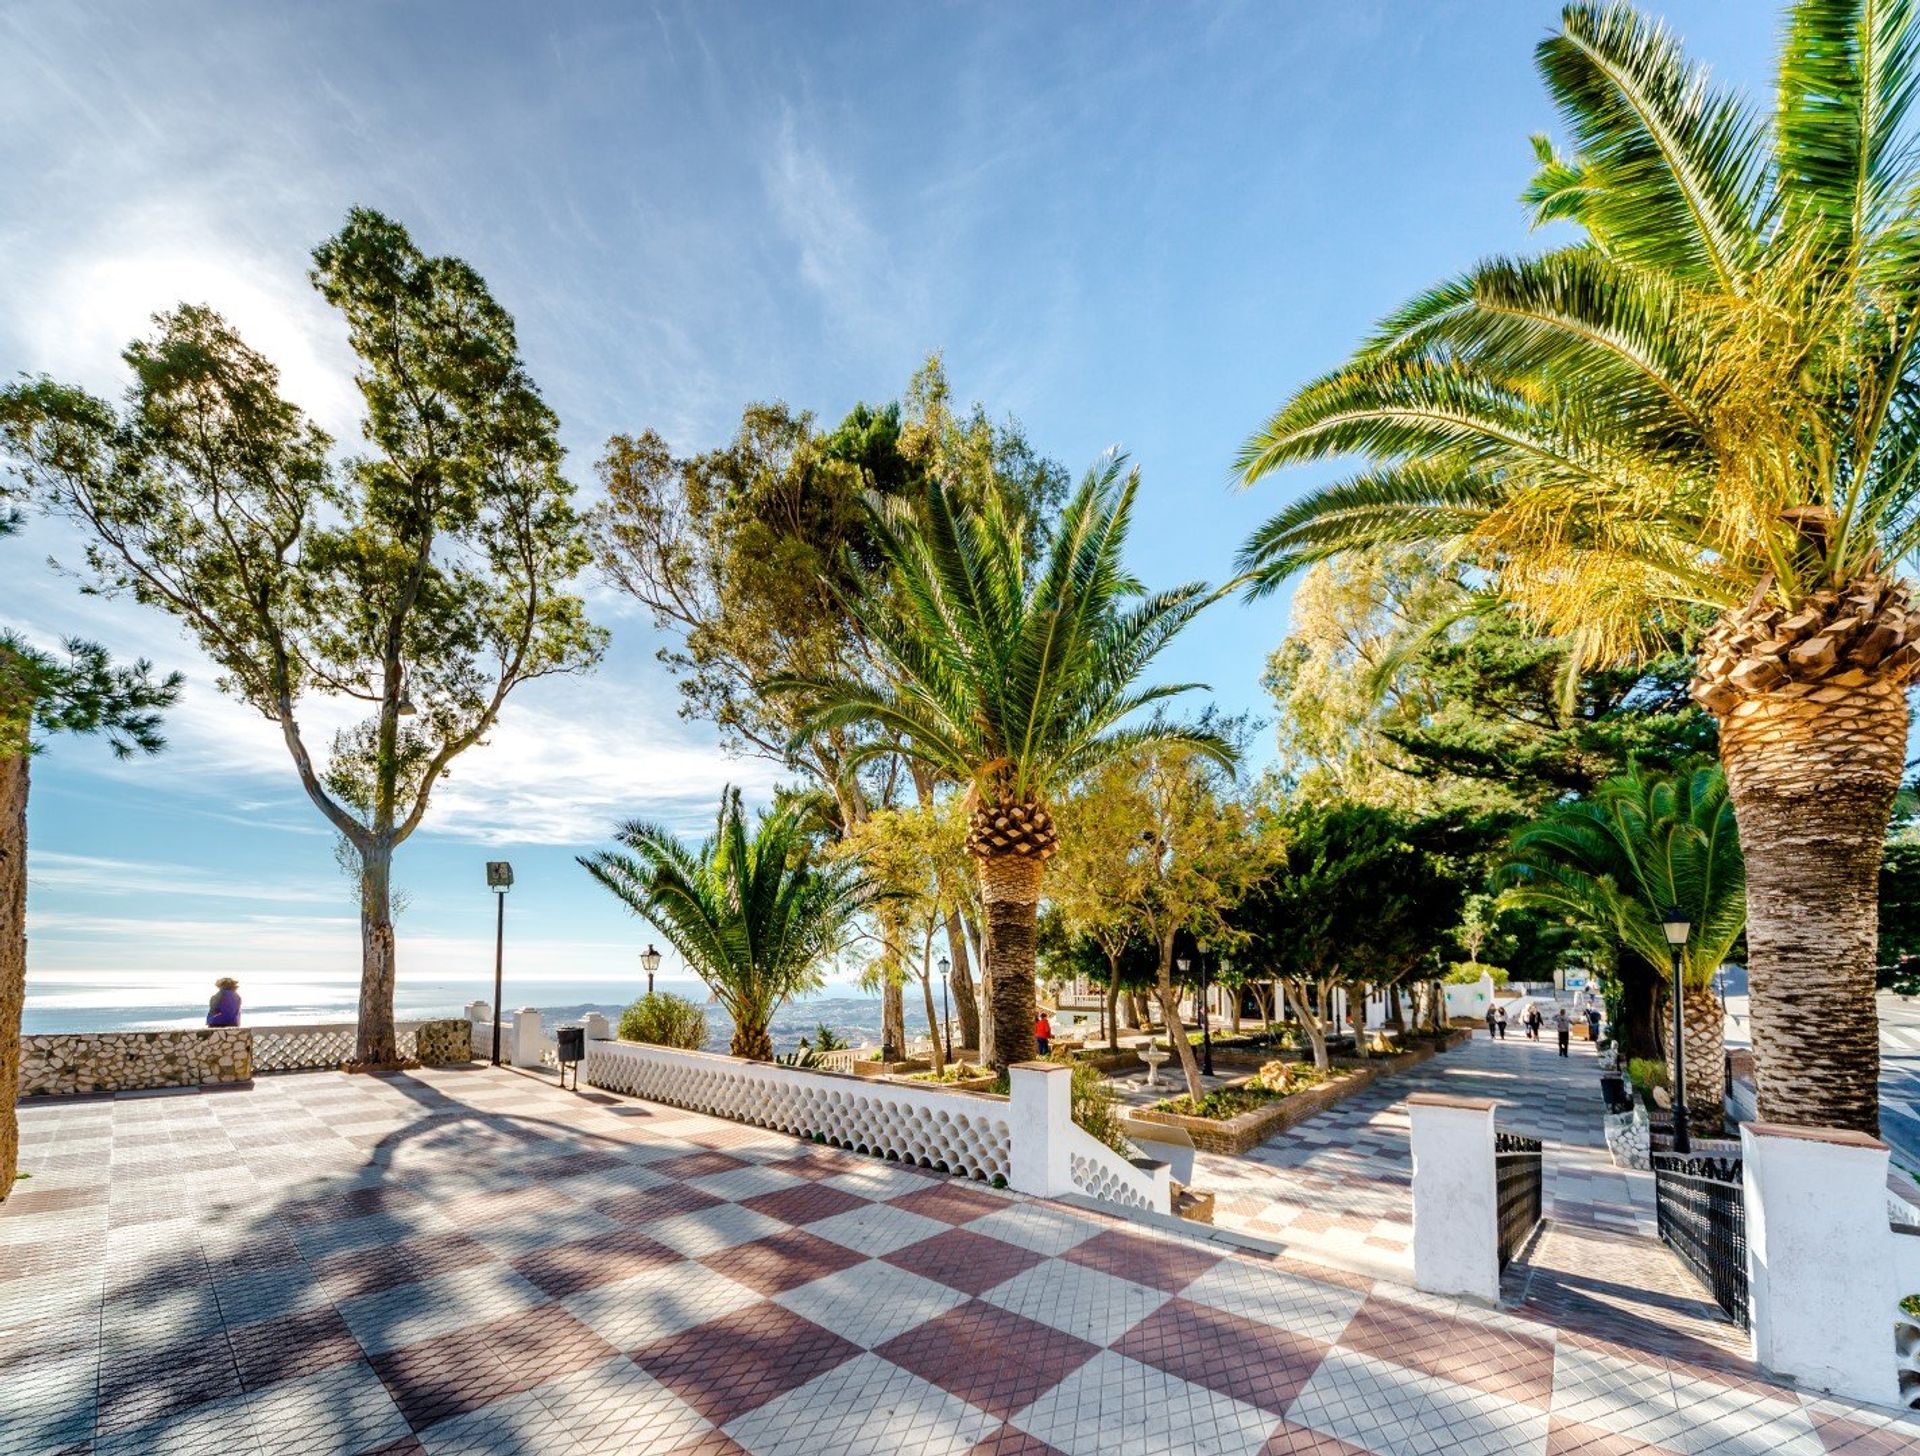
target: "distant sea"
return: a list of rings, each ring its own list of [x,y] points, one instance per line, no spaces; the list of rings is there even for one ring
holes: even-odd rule
[[[23,1017],[24,1034],[167,1029],[203,1024],[206,1000],[160,1000],[169,993],[146,988],[133,993],[104,984],[65,983],[38,987],[30,982]],[[802,1037],[812,1040],[822,1022],[850,1045],[877,1042],[882,1018],[879,998],[849,996],[830,990],[785,1004],[771,1028],[776,1051],[792,1050]],[[277,1025],[351,1022],[356,1018],[357,984],[260,985],[253,990],[242,980],[243,1025]],[[536,981],[517,988],[508,981],[504,998],[508,1011],[530,1005],[539,1008],[549,1028],[599,1011],[615,1021],[636,992],[619,983]],[[396,1015],[404,1021],[463,1015],[468,1001],[490,999],[492,987],[468,982],[408,982],[403,979],[396,990]],[[724,1052],[731,1036],[731,1021],[698,981],[660,980],[656,986],[701,1004],[708,1021],[708,1049]]]

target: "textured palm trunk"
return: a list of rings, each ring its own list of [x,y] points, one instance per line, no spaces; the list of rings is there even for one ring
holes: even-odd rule
[[[365,1067],[392,1066],[400,1061],[394,1019],[396,948],[391,905],[391,848],[377,843],[361,852],[361,931],[363,960],[356,1041],[355,1062]]]
[[[1036,918],[1045,861],[1037,855],[1014,852],[977,856],[986,918],[988,990],[993,1022],[991,1064],[999,1068],[1034,1059]]]
[[[1721,722],[1721,749],[1746,859],[1751,1004],[1759,1114],[1766,1121],[1878,1133],[1879,1037],[1875,1002],[1878,878],[1885,831],[1903,768],[1909,716],[1903,687],[1874,682],[1849,690],[1828,687],[1829,701],[1767,694],[1742,700]]]
[[[1682,998],[1683,1039],[1685,1044],[1688,1126],[1697,1134],[1718,1136],[1725,1126],[1725,1063],[1724,1018],[1719,998],[1710,990],[1687,990]]]
[[[741,1020],[736,1026],[729,1045],[730,1055],[758,1061],[772,1061],[774,1052],[767,1024]]]
[[[0,751],[0,1202],[11,1193],[17,1176],[19,1139],[16,1100],[20,1074],[21,1037],[26,961],[25,912],[26,895],[27,809],[30,758],[23,751]]]

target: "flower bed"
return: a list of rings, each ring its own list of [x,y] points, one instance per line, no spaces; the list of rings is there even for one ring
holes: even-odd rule
[[[926,1071],[907,1074],[902,1080],[918,1083],[931,1083],[958,1090],[988,1092],[995,1091],[999,1080],[997,1074],[989,1067],[956,1062],[948,1065],[944,1072]]]
[[[1171,1104],[1133,1111],[1134,1118],[1183,1128],[1201,1151],[1238,1155],[1366,1088],[1380,1077],[1403,1071],[1470,1039],[1467,1033],[1452,1033],[1442,1041],[1423,1041],[1398,1055],[1335,1061],[1331,1079],[1284,1094],[1257,1089],[1245,1109],[1224,1118],[1168,1110]],[[1213,1093],[1202,1105],[1223,1094],[1240,1092],[1248,1083],[1236,1083]]]

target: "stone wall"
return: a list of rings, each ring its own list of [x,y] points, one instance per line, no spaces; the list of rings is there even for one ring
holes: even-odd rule
[[[253,1076],[251,1036],[245,1028],[205,1028],[187,1030],[33,1035],[22,1038],[20,1093],[22,1097],[245,1082]]]
[[[415,1036],[415,1057],[422,1066],[441,1066],[467,1062],[474,1058],[471,1023],[464,1019],[444,1019],[420,1023]]]

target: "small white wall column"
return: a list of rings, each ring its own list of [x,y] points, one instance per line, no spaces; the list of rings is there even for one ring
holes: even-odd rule
[[[1037,1061],[1012,1065],[1009,1069],[1009,1105],[1010,1151],[1008,1185],[1016,1191],[1042,1198],[1073,1192],[1067,1130],[1071,1128],[1071,1068],[1058,1063]]]
[[[608,1041],[614,1039],[612,1027],[607,1017],[602,1013],[592,1012],[585,1016],[582,1023],[585,1033],[585,1038],[590,1041]]]
[[[1462,1296],[1497,1304],[1499,1293],[1499,1241],[1495,1149],[1495,1101],[1416,1092],[1407,1099],[1411,1122],[1414,1270],[1416,1287],[1431,1293]]]
[[[1886,1194],[1889,1153],[1887,1144],[1859,1132],[1746,1122],[1741,1127],[1752,1343],[1756,1362],[1805,1386],[1883,1405],[1898,1405],[1899,1388],[1892,1339],[1895,1314],[1894,1260]]]
[[[515,1067],[540,1068],[544,1040],[541,1014],[536,1008],[522,1007],[514,1014],[510,1061]]]

